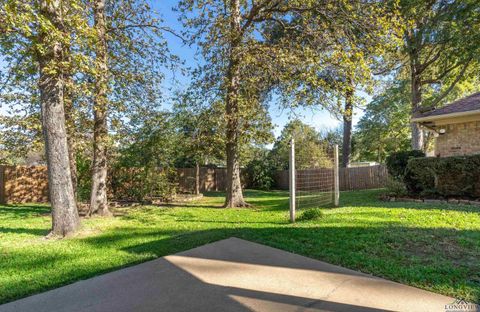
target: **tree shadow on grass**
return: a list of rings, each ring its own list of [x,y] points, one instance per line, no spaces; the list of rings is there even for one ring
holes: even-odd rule
[[[288,197],[289,195],[288,191],[278,190],[271,190],[267,191],[259,190],[247,189],[243,191],[243,193],[244,197],[249,198],[275,197]],[[224,197],[226,196],[225,192],[221,191],[213,191],[209,192],[203,192],[204,196],[209,197]]]
[[[240,225],[247,224],[261,224],[280,225],[284,225],[289,224],[289,223],[288,219],[283,222],[261,221],[257,221],[247,222],[239,220],[238,221],[222,220],[205,220],[193,218],[178,218],[174,221],[178,222],[182,222],[201,223],[205,223],[220,224],[218,225],[225,224],[236,224]]]
[[[268,191],[246,190],[244,193],[246,200],[252,207],[241,209],[258,209],[274,211],[283,210],[288,210],[288,194],[283,191]],[[184,203],[170,203],[158,205],[158,207],[177,208],[203,208],[226,209],[223,205],[223,203],[213,203],[209,204],[201,201],[196,202]],[[206,192],[204,194],[206,198],[214,198],[225,197],[225,192]]]
[[[48,206],[25,205],[0,205],[0,216],[16,218],[24,218],[33,217],[41,215],[46,215],[50,214],[51,210]]]
[[[160,208],[202,208],[219,209],[223,209],[224,207],[220,204],[207,204],[197,203],[199,204],[193,203],[164,203],[166,204],[161,204],[157,206]]]
[[[45,229],[25,228],[9,228],[1,226],[0,227],[0,233],[9,234],[29,234],[37,236],[45,236],[49,233],[50,229]]]
[[[207,197],[212,197],[216,198],[221,197],[225,197],[225,192],[219,191],[210,191],[206,192],[203,192],[203,195]]]
[[[22,219],[22,221],[18,221],[15,225],[22,225],[23,219],[33,218],[41,216],[49,216],[51,211],[49,207],[45,206],[37,205],[0,205],[0,234],[27,234],[39,236],[44,236],[48,234],[49,230],[40,228],[16,227],[17,226],[11,227],[3,225],[2,219],[9,220],[16,219]]]

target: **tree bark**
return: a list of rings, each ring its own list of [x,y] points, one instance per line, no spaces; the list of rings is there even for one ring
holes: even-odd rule
[[[230,43],[229,60],[227,76],[226,116],[227,122],[226,136],[227,140],[226,145],[227,167],[227,190],[225,203],[225,207],[229,208],[234,207],[244,207],[248,204],[244,201],[240,175],[239,152],[239,105],[240,77],[240,72],[238,50],[241,43],[241,22],[240,5],[239,0],[231,0],[230,5],[231,15],[230,28],[231,36]]]
[[[107,216],[112,215],[108,208],[107,189],[107,155],[108,135],[107,114],[108,98],[107,100],[108,86],[108,64],[106,31],[105,0],[95,0],[94,5],[94,26],[98,40],[96,44],[96,69],[94,111],[94,140],[92,172],[92,186],[89,215],[96,213],[100,215]]]
[[[65,75],[64,98],[65,116],[66,127],[67,133],[67,141],[69,156],[69,165],[71,173],[72,185],[75,199],[77,199],[77,186],[78,182],[77,173],[76,150],[75,129],[75,120],[73,102],[73,94],[72,90],[73,86],[73,81],[71,72],[67,72]],[[69,49],[66,49],[67,53],[69,53]],[[70,57],[67,61],[71,61]]]
[[[75,121],[73,101],[74,92],[73,91],[74,86],[73,75],[72,62],[71,47],[70,42],[64,45],[63,59],[66,65],[63,72],[64,74],[64,91],[63,93],[64,101],[65,119],[67,135],[67,142],[69,153],[69,159],[73,190],[75,199],[77,200],[77,174],[76,151],[75,126]]]
[[[347,90],[345,98],[345,110],[343,116],[343,130],[342,163],[342,167],[346,168],[350,164],[351,152],[352,130],[353,105],[353,90]]]
[[[411,66],[411,94],[412,114],[413,117],[421,108],[422,97],[420,76],[417,72],[417,57],[414,55],[412,55]],[[423,131],[417,123],[411,123],[412,140],[411,145],[413,150],[424,150],[424,135]]]
[[[43,133],[45,140],[46,157],[48,168],[49,196],[52,208],[52,226],[51,235],[60,236],[66,236],[75,232],[78,228],[80,223],[72,185],[65,121],[64,100],[63,92],[65,83],[63,69],[59,67],[63,59],[64,47],[61,42],[61,38],[53,38],[52,34],[41,29],[39,36],[39,42],[43,49],[38,54],[40,74],[39,81]],[[59,0],[43,0],[39,2],[41,16],[52,23],[52,25],[64,33],[62,6],[66,4]]]

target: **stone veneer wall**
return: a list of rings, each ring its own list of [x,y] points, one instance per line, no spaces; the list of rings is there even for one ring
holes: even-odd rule
[[[475,121],[473,122],[451,124],[440,127],[445,129],[446,133],[436,138],[435,155],[440,157],[457,156],[480,154],[480,121]]]

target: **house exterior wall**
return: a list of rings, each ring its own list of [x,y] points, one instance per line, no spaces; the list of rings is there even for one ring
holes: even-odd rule
[[[446,133],[437,137],[435,147],[435,155],[439,157],[458,156],[480,154],[480,120],[467,122],[446,124],[440,127],[446,130]]]

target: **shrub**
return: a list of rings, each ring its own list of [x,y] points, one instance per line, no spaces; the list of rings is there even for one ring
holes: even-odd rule
[[[393,153],[387,157],[386,161],[386,165],[389,173],[391,177],[399,181],[402,181],[405,175],[405,170],[410,159],[415,158],[425,157],[425,153],[421,151],[417,150],[410,151],[404,151]]]
[[[249,187],[251,188],[263,190],[270,190],[274,185],[274,179],[275,169],[273,164],[267,157],[263,157],[260,159],[254,159],[249,162],[245,168]]]
[[[77,199],[81,202],[89,202],[90,198],[92,184],[91,181],[91,160],[87,157],[82,156],[84,155],[77,155],[76,161],[77,167]]]
[[[323,218],[324,215],[322,210],[319,208],[311,208],[302,212],[298,219],[299,221],[316,220]]]
[[[405,196],[409,193],[408,192],[404,183],[400,181],[392,179],[388,179],[387,181],[386,188],[386,193],[384,193],[388,196],[392,196],[397,197]]]
[[[439,158],[424,158],[410,159],[407,166],[404,180],[408,191],[412,194],[425,196],[444,197],[480,197],[480,155],[466,156]]]
[[[176,193],[178,186],[176,173],[174,169],[166,168],[162,169],[158,168],[116,168],[111,172],[110,187],[112,197],[117,200],[128,200],[143,201],[155,198],[168,201],[172,199]]]
[[[163,169],[153,169],[148,171],[147,178],[146,182],[148,186],[148,191],[147,195],[149,199],[157,198],[163,201],[170,201],[174,198],[178,191],[177,171],[173,168],[165,168]]]

